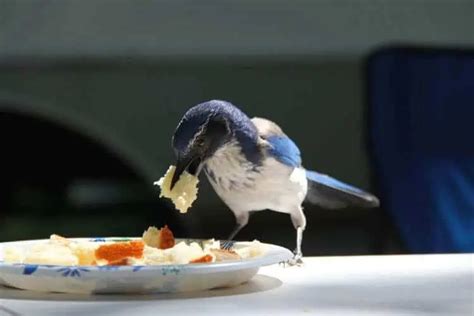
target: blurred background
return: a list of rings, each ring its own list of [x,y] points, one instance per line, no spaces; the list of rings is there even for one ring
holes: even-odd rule
[[[106,1],[0,1],[0,241],[48,237],[52,232],[68,236],[137,236],[148,226],[168,224],[178,237],[225,238],[234,225],[234,217],[202,177],[198,202],[186,215],[179,214],[168,201],[159,199],[159,192],[153,184],[175,160],[169,142],[177,124],[188,107],[210,99],[224,99],[236,104],[250,116],[261,116],[276,121],[299,146],[306,166],[378,194],[382,202],[379,209],[324,210],[308,205],[305,209],[308,221],[302,251],[307,255],[340,255],[427,252],[474,252],[474,113],[474,5],[473,1],[322,1],[148,1],[132,0]],[[295,233],[288,215],[262,211],[253,216],[237,239],[256,239],[294,248]]]

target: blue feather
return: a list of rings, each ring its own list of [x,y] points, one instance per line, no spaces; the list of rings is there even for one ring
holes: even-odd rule
[[[309,180],[323,184],[326,186],[344,191],[357,193],[361,194],[365,194],[365,192],[355,187],[340,181],[324,174],[319,173],[312,171],[308,171],[307,169],[306,174],[306,175]]]
[[[350,205],[356,205],[364,207],[375,207],[379,205],[379,200],[373,195],[353,186],[340,181],[324,174],[313,171],[306,170],[306,176],[308,180],[308,192],[306,198],[310,202],[329,208],[338,208]]]
[[[282,135],[275,135],[267,138],[267,140],[272,146],[269,151],[270,155],[279,161],[286,165],[293,167],[299,167],[302,163],[300,151],[296,145],[291,139],[286,136]]]

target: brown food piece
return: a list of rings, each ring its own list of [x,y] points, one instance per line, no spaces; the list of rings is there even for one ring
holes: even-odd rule
[[[161,249],[165,249],[172,248],[175,244],[175,240],[172,231],[165,225],[162,229],[158,229],[155,227],[149,227],[144,233],[142,237],[143,240],[147,246],[156,248]]]
[[[231,250],[221,249],[210,249],[211,253],[216,257],[216,261],[222,261],[237,260],[241,259],[240,255],[238,255],[235,251]]]
[[[212,262],[213,257],[210,255],[204,255],[204,256],[190,261],[190,263],[205,263]]]
[[[109,244],[99,246],[96,250],[95,255],[97,259],[102,259],[106,260],[110,263],[119,262],[129,257],[140,258],[143,256],[144,245],[143,241],[131,241],[127,242],[120,242]]]
[[[167,225],[166,225],[160,230],[158,248],[161,249],[166,249],[174,247],[175,243],[174,235]]]

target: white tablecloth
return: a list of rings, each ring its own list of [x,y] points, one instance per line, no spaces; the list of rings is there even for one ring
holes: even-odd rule
[[[457,255],[366,256],[356,257],[318,257],[306,258],[304,267],[288,267],[274,266],[262,268],[257,276],[249,283],[232,289],[224,289],[195,293],[170,295],[132,296],[89,296],[58,294],[43,294],[4,288],[0,288],[0,315],[14,316],[19,315],[66,315],[70,316],[89,315],[144,315],[163,316],[189,314],[194,315],[321,315],[474,315],[474,255],[470,254]]]

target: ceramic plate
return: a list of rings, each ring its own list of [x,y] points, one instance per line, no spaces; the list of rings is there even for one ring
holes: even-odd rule
[[[258,271],[260,267],[286,261],[291,258],[292,254],[289,250],[279,246],[268,244],[263,244],[266,248],[265,255],[249,259],[216,263],[199,264],[137,266],[69,266],[18,264],[8,264],[3,262],[3,247],[8,246],[27,246],[33,243],[45,243],[49,240],[32,240],[30,241],[23,241],[0,243],[0,285],[28,290],[45,292],[82,293],[145,293],[168,292],[180,292],[204,290],[222,287],[232,287],[243,283],[251,279]],[[71,240],[87,240],[97,242],[103,242],[118,239],[122,240],[131,238],[79,238]],[[237,242],[234,247],[248,246],[248,242]]]

